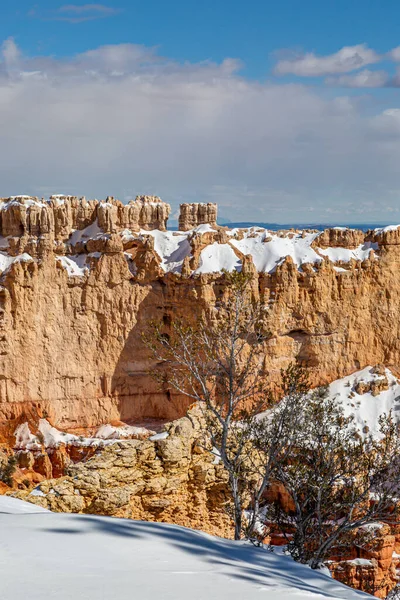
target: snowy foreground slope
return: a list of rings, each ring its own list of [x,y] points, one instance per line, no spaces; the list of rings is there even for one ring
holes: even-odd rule
[[[303,600],[312,598],[353,599],[371,597],[336,582],[326,575],[295,563],[278,550],[272,553],[243,542],[233,542],[210,536],[197,531],[160,523],[150,523],[94,516],[52,513],[15,499],[0,496],[0,533],[1,599],[6,600],[122,600],[126,599],[143,600],[242,600],[256,598],[271,600]]]

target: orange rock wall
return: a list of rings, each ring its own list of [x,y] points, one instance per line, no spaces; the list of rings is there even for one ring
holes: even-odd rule
[[[9,233],[10,254],[29,250],[35,260],[15,262],[0,278],[0,422],[9,426],[27,414],[45,412],[57,427],[87,427],[118,419],[126,421],[149,417],[173,419],[182,415],[187,405],[185,398],[159,391],[148,370],[155,367],[141,341],[141,334],[152,318],[162,320],[167,326],[175,316],[209,310],[224,289],[224,276],[215,272],[194,276],[189,263],[185,263],[181,273],[164,273],[151,235],[124,241],[119,232],[124,225],[113,217],[114,212],[125,215],[132,209],[113,200],[105,208],[95,201],[79,201],[72,199],[59,207],[54,199],[52,211],[45,207],[23,212],[17,202],[12,209],[0,211],[2,233]],[[378,242],[379,250],[364,262],[350,261],[342,271],[327,259],[319,264],[302,266],[300,271],[289,257],[270,274],[257,272],[250,256],[241,256],[244,270],[252,274],[251,290],[266,306],[264,327],[269,336],[265,348],[265,367],[271,378],[277,378],[281,368],[296,358],[307,362],[316,384],[326,383],[370,364],[383,363],[398,373],[400,361],[400,270],[400,231],[366,235],[361,232],[344,232],[323,233],[326,244],[354,246],[363,241]],[[94,254],[90,271],[83,277],[69,276],[56,257],[72,252],[65,241],[71,228],[84,227],[93,222],[93,214],[109,234],[77,243],[72,251]],[[225,232],[217,231],[193,236],[191,263],[196,263],[200,251],[214,241],[227,244]],[[169,209],[155,202],[140,199],[139,206],[149,209],[148,225],[153,226],[153,219],[163,220]],[[129,267],[130,257],[135,259],[136,272]]]

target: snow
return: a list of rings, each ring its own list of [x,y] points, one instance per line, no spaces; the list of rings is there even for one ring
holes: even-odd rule
[[[215,457],[212,464],[218,465],[220,463],[221,459],[221,455],[219,450],[215,447],[212,448],[212,453]]]
[[[282,237],[265,230],[257,230],[250,229],[246,231],[242,240],[232,239],[231,244],[244,254],[249,254],[253,257],[253,261],[258,271],[271,273],[275,271],[277,266],[283,262],[288,255],[298,267],[305,263],[317,263],[323,261],[311,245],[320,234],[318,233],[309,233],[304,236],[300,233],[293,234]]]
[[[25,502],[21,500],[7,496],[0,496],[0,514],[26,514],[47,513],[51,512],[44,508],[31,503]],[[1,543],[0,546],[1,549]]]
[[[41,487],[36,487],[31,491],[29,495],[32,496],[45,497],[45,496],[44,492],[39,488]]]
[[[106,236],[103,230],[99,227],[97,218],[92,224],[81,230],[75,230],[70,237],[68,241],[69,245],[74,245],[82,241],[86,241],[89,239],[95,239],[101,237]]]
[[[360,434],[365,435],[363,430],[366,425],[373,437],[380,438],[378,418],[381,414],[388,414],[391,409],[393,416],[400,423],[400,385],[395,377],[388,368],[385,371],[389,384],[389,389],[381,392],[375,397],[369,392],[360,395],[355,392],[356,383],[363,381],[367,383],[376,380],[382,379],[382,376],[372,373],[372,366],[368,367],[336,381],[329,385],[329,394],[336,397],[338,402],[342,405],[346,416],[354,415],[355,419],[355,424]],[[355,397],[349,397],[352,392]]]
[[[69,197],[63,194],[55,194],[50,196],[49,203],[52,201],[53,201],[59,206],[61,206],[65,204],[65,199],[67,199]]]
[[[356,558],[351,560],[343,561],[344,562],[351,565],[358,566],[371,566],[372,568],[373,564],[372,561],[369,559],[360,558]]]
[[[169,433],[166,431],[159,433],[154,435],[149,438],[150,441],[157,441],[166,439],[169,437]]]
[[[381,228],[375,228],[374,231],[377,234],[381,234],[386,232],[395,231],[400,227],[400,225],[391,225]]]
[[[349,262],[351,259],[360,260],[362,261],[368,258],[370,253],[373,249],[375,252],[378,248],[378,243],[367,242],[367,243],[359,245],[356,249],[351,249],[340,247],[331,248],[323,249],[318,249],[319,253],[329,258],[331,262]]]
[[[206,273],[219,273],[224,270],[230,271],[241,270],[242,262],[238,255],[251,255],[258,272],[273,273],[279,265],[283,263],[286,257],[290,257],[299,270],[306,263],[314,265],[321,263],[325,257],[335,264],[368,258],[372,250],[379,250],[379,243],[366,242],[355,249],[341,248],[319,248],[317,244],[321,232],[292,231],[280,232],[273,232],[257,227],[252,227],[247,229],[235,229],[223,231],[228,239],[227,243],[214,242],[203,248],[200,254],[198,268],[194,271],[194,275]],[[150,231],[142,230],[138,233],[127,229],[118,232],[124,243],[149,237],[154,238],[154,248],[161,260],[161,267],[165,273],[181,273],[184,259],[192,256],[192,242],[196,237],[217,232],[210,224],[203,224],[189,231],[179,232],[154,230]],[[87,266],[87,257],[92,255],[78,254],[56,257],[70,276],[84,277]],[[81,230],[73,231],[67,243],[73,246],[91,239],[108,239],[109,235],[100,228],[97,218],[92,224]],[[8,267],[15,259],[0,251],[0,271]],[[30,198],[15,197],[14,202],[22,202],[26,205],[46,205]],[[8,240],[0,237],[0,249],[5,250],[8,246]],[[65,196],[51,196],[55,202],[63,203]],[[5,209],[10,205],[10,201],[0,203],[0,209]],[[376,232],[393,230],[398,226],[390,226]],[[336,272],[344,272],[343,266],[335,266]],[[130,265],[131,272],[135,274],[135,265]],[[212,235],[208,235],[208,240],[212,239]]]
[[[30,262],[34,260],[32,256],[27,253],[24,253],[15,257],[13,262]]]
[[[24,423],[18,426],[14,434],[16,439],[15,446],[16,449],[25,450],[33,450],[40,449],[42,443],[47,448],[54,448],[63,443],[75,443],[79,441],[79,437],[72,434],[68,434],[60,431],[54,427],[45,419],[40,419],[38,429],[41,435],[37,436],[31,433],[28,423]]]
[[[10,256],[4,252],[0,252],[0,272],[3,272],[7,270],[11,265],[14,261],[15,257]]]
[[[143,427],[131,426],[127,425],[119,426],[113,426],[109,424],[105,424],[100,427],[96,433],[94,437],[106,440],[113,439],[118,439],[129,438],[133,436],[144,436],[154,432],[149,430]]]
[[[81,255],[61,256],[57,256],[56,260],[67,270],[68,276],[74,276],[83,277],[87,273],[88,267],[85,265],[87,256],[89,256],[85,254],[79,254]]]
[[[1,597],[12,600],[70,600],[74,598],[85,600],[136,598],[142,600],[205,600],[239,600],[254,598],[269,600],[347,599],[354,600],[371,597],[366,594],[353,590],[334,580],[326,574],[295,562],[278,548],[273,553],[246,542],[236,542],[215,537],[179,526],[95,516],[44,512],[33,505],[9,509],[9,498],[5,503],[8,514],[0,514],[0,557],[2,569]],[[4,500],[0,496],[0,512]]]
[[[355,418],[352,424],[363,438],[369,435],[378,440],[382,437],[379,427],[379,417],[392,411],[392,416],[396,422],[400,424],[400,384],[389,369],[385,369],[385,376],[388,382],[388,389],[380,392],[376,397],[370,391],[359,395],[355,390],[357,383],[362,382],[368,383],[373,381],[382,380],[383,376],[373,372],[373,367],[369,366],[350,375],[332,382],[327,388],[327,392],[330,397],[334,397],[341,406],[346,417],[351,415]],[[258,419],[269,418],[271,412],[267,410],[258,415]],[[367,527],[377,528],[379,524],[374,524]]]
[[[232,247],[228,244],[219,244],[215,242],[209,245],[201,251],[199,262],[199,265],[195,272],[196,274],[207,273],[220,272],[223,270],[232,271],[241,269],[241,261],[236,255]]]
[[[97,437],[90,437],[78,436],[61,431],[54,427],[45,419],[40,419],[38,427],[39,435],[33,434],[30,430],[28,423],[23,423],[18,426],[14,433],[16,439],[14,448],[17,450],[40,450],[42,443],[47,448],[55,448],[62,444],[66,444],[85,447],[94,446],[102,446],[107,445],[116,441],[115,439],[107,440]]]
[[[9,269],[12,264],[20,262],[30,262],[34,260],[28,253],[24,253],[20,255],[16,256],[10,256],[4,252],[0,252],[0,273],[3,273]]]
[[[324,248],[312,247],[319,237],[320,233],[287,232],[283,234],[279,234],[255,227],[242,230],[235,229],[225,232],[229,237],[229,243],[224,244],[216,242],[208,245],[201,251],[199,265],[193,274],[210,273],[216,273],[225,270],[232,271],[241,269],[241,261],[235,253],[235,249],[245,255],[251,255],[258,272],[273,273],[286,257],[290,256],[299,269],[306,263],[316,264],[321,262],[326,255],[333,263],[340,262],[348,262],[352,259],[363,260],[369,257],[371,250],[378,250],[378,244],[369,242],[364,244],[353,250],[345,248]],[[154,239],[154,246],[155,250],[162,260],[161,266],[165,272],[180,272],[184,258],[191,255],[190,239],[194,236],[216,231],[209,225],[201,225],[190,231],[186,232],[141,231],[142,236],[151,235]],[[129,230],[123,230],[122,235],[125,242],[136,238]],[[342,267],[334,267],[339,272],[346,272]]]
[[[46,204],[34,197],[26,195],[18,195],[16,196],[12,196],[5,200],[0,206],[0,210],[5,210],[12,204],[22,204],[27,207],[37,206],[41,208],[46,207]]]
[[[18,426],[14,434],[16,439],[15,446],[16,449],[27,449],[40,448],[40,443],[38,438],[31,433],[28,423],[23,423]]]
[[[165,272],[179,272],[182,267],[183,261],[186,256],[190,256],[191,252],[191,247],[189,242],[187,233],[179,234],[172,232],[163,232],[158,230],[146,231],[141,231],[141,235],[151,235],[154,239],[154,248],[155,250],[162,260],[161,267]]]
[[[56,260],[67,270],[68,276],[75,276],[82,277],[86,275],[90,269],[90,259],[94,258],[98,259],[102,256],[102,252],[93,252],[86,254],[80,254],[65,256],[57,256]]]
[[[54,427],[45,419],[40,419],[38,427],[39,434],[35,435],[30,430],[28,423],[23,423],[18,426],[14,433],[16,439],[14,448],[17,450],[41,450],[42,443],[46,448],[55,448],[62,444],[85,447],[107,446],[114,443],[120,439],[134,438],[140,436],[148,436],[154,432],[143,427],[132,426],[128,425],[114,426],[107,424],[101,426],[93,437],[78,436],[61,431]]]
[[[120,232],[120,233],[122,240],[126,242],[131,241],[133,241],[137,239],[137,235],[134,235],[132,231],[128,229],[125,229]]]
[[[384,526],[383,523],[377,522],[373,522],[375,523],[369,523],[364,525],[360,527],[361,530],[366,531],[371,533],[374,532],[381,530],[383,527]]]
[[[203,234],[204,233],[213,232],[217,231],[209,224],[203,224],[198,226],[192,230],[192,234],[195,233]]]

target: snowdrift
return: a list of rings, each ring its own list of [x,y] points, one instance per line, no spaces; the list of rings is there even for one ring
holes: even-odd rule
[[[137,600],[218,600],[241,600],[255,598],[270,600],[348,599],[353,600],[371,597],[338,583],[325,574],[295,563],[278,549],[273,553],[244,542],[234,542],[210,536],[197,531],[161,523],[150,523],[94,516],[58,514],[40,511],[34,505],[0,496],[0,560],[2,567],[1,597],[8,600],[53,600],[109,600],[131,598]]]

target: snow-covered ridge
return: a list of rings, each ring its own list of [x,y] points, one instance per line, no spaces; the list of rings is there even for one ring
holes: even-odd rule
[[[162,231],[158,230],[134,232],[127,229],[119,232],[122,242],[142,241],[147,237],[153,238],[155,251],[161,259],[161,267],[164,272],[181,273],[184,259],[193,257],[192,238],[209,234],[210,240],[200,252],[197,268],[193,272],[193,276],[205,273],[219,273],[224,270],[231,271],[242,269],[242,255],[250,255],[258,272],[263,273],[273,273],[289,256],[300,270],[305,263],[316,265],[327,259],[334,264],[339,264],[336,272],[346,272],[345,266],[352,260],[361,261],[369,258],[372,251],[379,251],[378,243],[367,242],[354,249],[340,247],[330,248],[318,248],[319,232],[294,232],[276,233],[256,228],[226,231],[227,242],[212,241],[213,232],[215,236],[219,233],[209,225],[202,225],[187,232]],[[74,254],[70,252],[66,255],[58,255],[54,258],[65,268],[69,276],[82,277],[88,273],[91,265],[91,258],[99,258],[102,253],[84,253]],[[110,235],[104,233],[96,221],[85,229],[73,231],[65,245],[73,249],[79,243],[84,243],[90,240],[108,239]],[[5,253],[7,238],[4,238],[3,250],[0,250],[0,273],[6,271],[14,262],[34,259],[26,253],[13,258]]]
[[[347,273],[351,261],[363,261],[371,257],[372,252],[379,254],[380,235],[397,230],[399,226],[395,225],[376,229],[366,237],[359,232],[341,227],[331,228],[331,233],[337,233],[340,239],[346,240],[346,232],[362,242],[357,246],[346,247],[337,243],[327,247],[327,235],[318,245],[318,241],[323,232],[314,230],[269,231],[259,227],[229,229],[207,224],[200,225],[189,231],[176,231],[119,229],[115,224],[106,231],[101,227],[108,227],[107,222],[93,209],[94,221],[84,229],[71,229],[53,243],[57,255],[55,259],[71,277],[85,277],[94,263],[91,258],[100,258],[89,250],[102,248],[101,242],[105,242],[115,235],[119,236],[125,248],[131,243],[143,241],[147,238],[152,238],[155,251],[160,258],[162,270],[166,273],[181,273],[184,261],[189,264],[188,259],[196,259],[191,275],[242,270],[243,256],[250,256],[259,273],[273,273],[289,256],[300,271],[305,264],[316,266],[326,260],[332,262],[338,274]],[[29,212],[32,207],[60,206],[72,200],[70,196],[54,195],[47,199],[40,200],[29,196],[14,196],[8,199],[0,199],[0,211],[16,204],[23,204]],[[21,254],[14,258],[7,254],[10,237],[0,237],[0,274],[5,271],[16,261],[37,260],[22,252],[26,247],[21,245]],[[103,201],[95,201],[100,206],[117,207],[113,198]],[[136,268],[132,256],[125,255],[133,275]],[[36,245],[40,237],[31,236],[30,243]],[[146,200],[143,205],[152,205],[156,203]],[[124,210],[129,206],[119,203]]]
[[[390,225],[385,227],[379,228],[375,228],[374,231],[376,234],[380,234],[395,231],[397,231],[400,226],[400,225]]]
[[[235,229],[226,232],[228,239],[227,243],[211,242],[200,252],[199,265],[193,274],[241,270],[242,264],[241,255],[250,255],[258,272],[273,273],[279,265],[283,263],[286,257],[291,257],[295,265],[300,269],[306,263],[314,265],[321,263],[326,256],[332,263],[348,263],[352,260],[362,261],[370,257],[371,252],[379,249],[378,243],[367,242],[354,249],[350,249],[338,247],[332,248],[318,248],[318,239],[322,232],[287,232],[277,233],[255,227],[243,230]],[[165,272],[180,272],[185,257],[191,257],[192,248],[190,242],[194,235],[199,235],[215,231],[208,224],[187,232],[179,232],[143,231],[141,235],[151,235],[154,239],[154,248],[162,260],[161,266]]]

